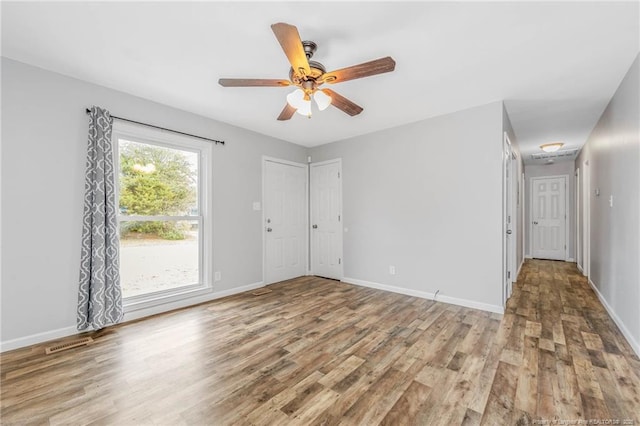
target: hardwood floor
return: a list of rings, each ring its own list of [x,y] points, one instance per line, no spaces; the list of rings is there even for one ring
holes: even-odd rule
[[[619,420],[621,424],[640,424],[640,363],[573,263],[527,260],[504,316],[308,276],[270,286],[273,292],[256,297],[247,293],[112,328],[97,334],[93,345],[46,356],[42,345],[9,352],[1,355],[1,424],[254,424],[474,425],[551,424],[552,419],[574,421],[580,419]]]

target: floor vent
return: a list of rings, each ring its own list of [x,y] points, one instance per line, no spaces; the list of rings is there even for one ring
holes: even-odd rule
[[[59,352],[77,347],[91,344],[94,340],[90,337],[81,338],[66,342],[51,346],[45,348],[45,352],[47,355]]]
[[[262,288],[255,290],[257,291],[252,292],[252,294],[257,296],[265,294],[272,292],[272,290],[265,287],[266,288]]]

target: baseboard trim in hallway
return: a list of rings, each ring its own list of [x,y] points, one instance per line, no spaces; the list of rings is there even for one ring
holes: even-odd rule
[[[640,344],[629,331],[622,320],[618,316],[610,305],[590,278],[587,279],[589,284],[609,315],[616,324],[634,351],[637,356],[640,357]]]

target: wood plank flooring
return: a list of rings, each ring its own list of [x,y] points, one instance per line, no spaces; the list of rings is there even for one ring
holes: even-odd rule
[[[44,356],[44,344],[1,354],[1,424],[196,425],[280,425],[291,424],[318,425],[512,425],[551,424],[553,420],[610,420],[625,424],[640,424],[640,363],[573,263],[531,260],[525,263],[504,316],[308,276],[272,285],[273,292],[259,296],[246,293],[108,329],[92,336],[97,341],[93,345]]]

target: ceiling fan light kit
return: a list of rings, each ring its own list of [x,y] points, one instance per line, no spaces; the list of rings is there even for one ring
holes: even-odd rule
[[[295,108],[297,113],[310,117],[311,117],[311,103],[310,96],[301,89],[296,89],[285,98],[287,98],[287,102],[291,107]]]
[[[333,84],[374,75],[394,71],[396,62],[390,57],[382,58],[357,65],[333,71],[327,73],[323,64],[310,60],[317,48],[316,42],[308,41],[301,41],[298,31],[295,26],[284,23],[275,23],[271,27],[291,65],[289,73],[289,80],[265,79],[243,79],[223,78],[219,79],[219,84],[224,87],[279,87],[296,86],[297,88],[286,96],[287,102],[277,120],[289,120],[295,112],[310,118],[312,113],[311,101],[312,97],[321,112],[332,105],[351,116],[355,116],[364,110],[361,107],[330,89],[323,89],[319,87],[324,84]]]
[[[331,103],[331,98],[323,92],[318,90],[311,95],[305,92],[301,89],[295,89],[293,92],[287,95],[287,102],[291,107],[295,108],[297,113],[310,117],[311,117],[311,97],[312,97],[320,111],[325,110]]]

